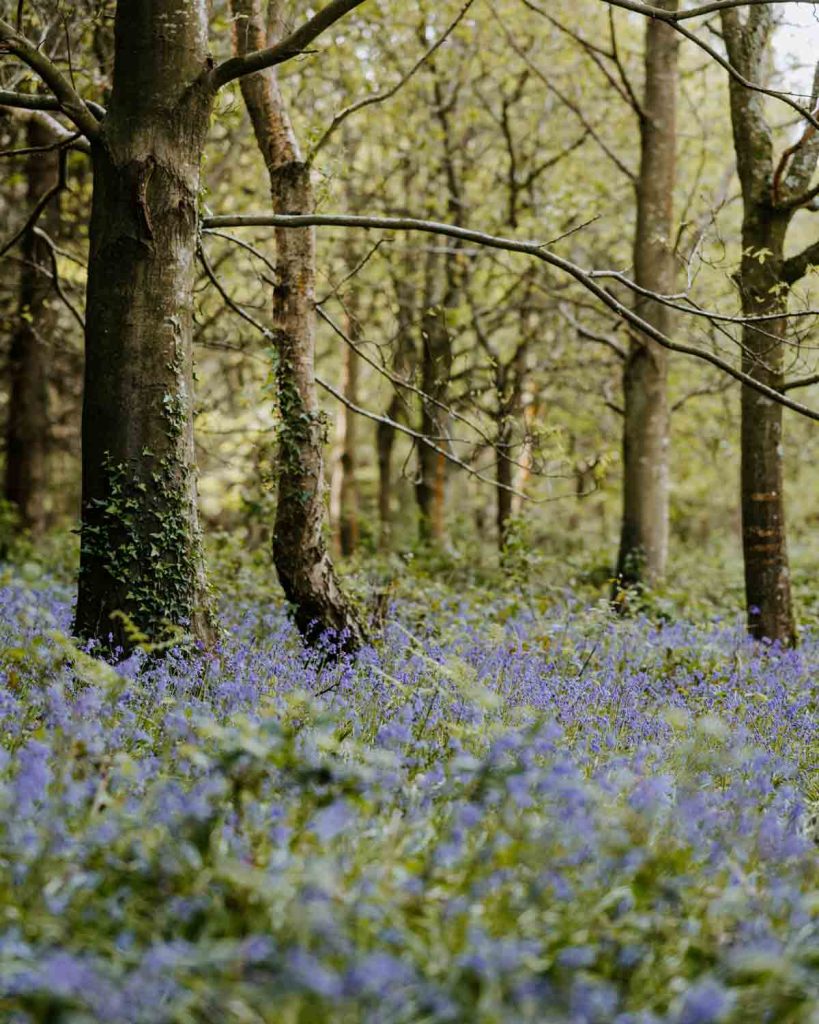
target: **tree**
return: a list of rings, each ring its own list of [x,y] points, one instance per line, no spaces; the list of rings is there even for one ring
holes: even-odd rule
[[[296,623],[305,636],[312,639],[331,629],[349,650],[360,645],[365,635],[357,614],[338,583],[324,540],[325,508],[323,447],[325,430],[318,408],[314,370],[315,342],[315,235],[311,226],[295,230],[279,229],[275,233],[277,256],[273,308],[277,359],[276,370],[280,421],[279,438],[278,495],[273,544],[274,561],[286,598],[294,606]],[[309,164],[304,160],[273,68],[241,79],[242,94],[268,171],[274,210],[312,214],[315,204]],[[239,60],[266,45],[266,28],[260,0],[232,0],[235,51]],[[274,39],[282,38],[283,4],[272,0],[269,16]]]
[[[280,43],[215,65],[208,51],[208,5],[205,0],[159,0],[149,5],[120,1],[116,8],[113,88],[107,113],[84,103],[67,77],[13,26],[0,20],[0,43],[41,77],[53,94],[46,106],[59,109],[91,141],[94,176],[87,297],[86,363],[83,420],[83,500],[80,573],[75,628],[80,636],[127,649],[135,639],[127,620],[154,638],[170,625],[206,642],[213,634],[199,533],[192,426],[192,315],[201,159],[216,95],[225,84],[299,55],[318,35],[364,0],[333,0]],[[27,103],[4,93],[4,103]],[[284,501],[296,496],[285,487]]]
[[[785,384],[783,372],[786,338],[788,289],[800,276],[797,258],[785,261],[784,248],[788,228],[810,182],[819,150],[811,139],[796,152],[788,174],[777,188],[772,134],[765,117],[763,94],[730,78],[730,108],[735,151],[743,201],[742,256],[736,279],[746,320],[742,333],[742,368],[746,374],[780,392]],[[744,386],[741,397],[741,506],[746,598],[749,628],[753,636],[793,644],[796,638],[787,550],[783,474],[782,405]],[[744,18],[735,8],[721,11],[723,33],[730,63],[745,79],[758,84],[764,77],[774,19],[769,5],[752,7]]]
[[[642,582],[654,583],[664,575],[667,557],[669,525],[669,452],[668,353],[648,336],[632,329],[623,375],[623,510],[614,595],[621,601],[627,588]],[[673,201],[676,173],[676,100],[678,69],[678,37],[673,27],[662,20],[647,19],[645,34],[645,81],[643,102],[638,109],[641,159],[636,189],[637,218],[633,246],[634,280],[638,287],[663,295],[672,293],[676,267],[673,240]],[[666,304],[639,294],[635,296],[635,312],[666,335],[671,327],[671,311]],[[664,10],[675,12],[679,0],[658,0]]]
[[[340,404],[336,424],[336,442],[330,490],[330,513],[335,551],[343,557],[350,557],[355,553],[359,542],[358,508],[359,504],[358,487],[356,476],[357,455],[356,450],[356,417],[345,404]],[[353,405],[358,405],[358,388],[360,361],[357,350],[350,345],[345,345],[342,354],[342,370],[341,391],[346,401]],[[348,336],[354,344],[360,339],[360,323],[354,307],[348,298]]]
[[[59,192],[62,185],[62,157],[47,125],[33,116],[27,120],[25,138],[29,151],[26,161],[27,201],[30,221],[23,236],[17,323],[12,335],[9,356],[9,403],[6,436],[5,498],[16,508],[21,526],[36,536],[41,535],[46,527],[48,492],[49,408],[48,391],[48,368],[51,337],[55,327],[54,290],[51,267],[51,251],[37,224],[53,232],[59,217]]]

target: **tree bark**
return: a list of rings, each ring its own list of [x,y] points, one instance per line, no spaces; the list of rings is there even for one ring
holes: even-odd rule
[[[119,612],[152,639],[160,636],[168,626],[181,627],[198,640],[210,639],[212,632],[198,521],[193,435],[192,317],[200,162],[212,106],[212,91],[203,73],[209,68],[206,0],[154,0],[153,4],[118,3],[115,24],[115,63],[112,93],[100,139],[93,141],[94,190],[90,229],[84,408],[81,560],[75,629],[80,636],[128,649],[135,640]]]
[[[280,419],[278,495],[273,544],[274,563],[287,600],[293,607],[296,624],[305,639],[312,642],[331,630],[347,650],[354,650],[364,641],[364,631],[356,611],[340,587],[324,541],[325,495],[323,446],[325,431],[319,409],[314,378],[315,321],[315,234],[313,229],[276,229],[277,279],[273,297],[273,314],[277,342],[277,384]],[[298,144],[273,68],[246,76],[241,81],[242,94],[269,174],[274,211],[284,213],[312,213],[315,205],[309,167],[302,160]],[[237,57],[266,46],[267,33],[260,0],[232,0],[231,7],[235,21],[234,44]],[[281,3],[273,2],[270,11],[274,32],[281,33]]]
[[[413,325],[415,313],[414,290],[408,266],[404,275],[403,270],[395,285],[398,310],[397,317],[397,340],[392,365],[392,373],[399,378],[409,379],[416,356],[413,339]],[[397,431],[387,423],[379,422],[376,429],[376,445],[379,480],[378,489],[379,529],[379,550],[383,552],[389,550],[392,534],[392,455]],[[405,394],[396,384],[386,412],[387,418],[396,422],[406,417],[407,405]]]
[[[668,353],[644,334],[632,332],[624,370],[623,489],[623,513],[614,595],[622,600],[628,588],[642,583],[653,584],[664,576],[668,550],[669,518],[669,411],[667,393]],[[661,21],[647,18],[645,42],[645,88],[640,120],[641,159],[637,191],[637,221],[634,240],[634,281],[642,288],[666,294],[674,290],[675,264],[672,239],[673,197],[676,174],[676,100],[678,73],[678,37],[673,27]],[[635,312],[665,334],[670,328],[670,309],[654,300],[637,297]],[[663,0],[659,6],[674,12],[678,6],[678,0]]]
[[[442,402],[446,399],[452,362],[452,351],[446,314],[452,303],[453,295],[448,285],[443,296],[438,291],[440,278],[445,281],[449,271],[440,266],[439,254],[431,254],[430,279],[421,330],[421,389],[426,397],[422,400],[421,433],[433,439],[437,448],[447,444],[448,417],[436,402]],[[418,479],[416,485],[416,498],[419,514],[419,538],[423,545],[441,545],[445,538],[446,467],[444,456],[426,443],[418,442]]]
[[[336,426],[336,448],[331,485],[330,509],[333,539],[336,553],[344,557],[351,557],[357,549],[359,540],[358,505],[358,490],[356,476],[356,426],[355,415],[343,404],[339,404]],[[345,345],[342,354],[342,371],[341,392],[350,403],[358,405],[358,387],[359,361],[357,353],[349,346]],[[360,335],[360,328],[355,315],[348,317],[348,335],[352,341],[357,341]]]
[[[30,229],[23,238],[18,318],[11,340],[9,358],[9,405],[6,435],[5,499],[16,508],[20,526],[36,537],[44,532],[47,520],[49,425],[48,377],[49,341],[56,325],[56,318],[50,300],[53,294],[49,249],[46,242]],[[29,154],[26,164],[27,190],[27,209],[33,209],[39,200],[58,184],[60,179],[60,157],[56,150]],[[44,147],[54,142],[52,134],[42,122],[32,118],[27,121],[26,144],[30,147]],[[39,223],[52,235],[58,223],[59,198],[55,195],[39,218]]]
[[[748,627],[753,637],[777,640],[786,645],[795,644],[796,634],[791,598],[783,485],[782,407],[744,386],[741,393],[741,490],[742,530]],[[729,84],[732,128],[743,201],[742,256],[737,278],[744,314],[750,316],[784,312],[787,307],[787,287],[783,278],[784,243],[792,214],[774,207],[772,194],[773,152],[771,132],[766,122],[762,97],[731,80]],[[750,9],[744,21],[735,10],[721,12],[723,32],[730,61],[746,78],[762,82],[773,24],[772,12],[764,6]],[[756,327],[746,323],[742,335],[742,368],[745,373],[777,389],[782,385],[786,320],[775,320]],[[801,166],[802,184],[807,185],[813,167]]]
[[[522,420],[524,387],[526,379],[528,346],[525,341],[520,341],[511,360],[507,365],[496,364],[496,388],[498,407],[498,417],[495,446],[497,459],[496,466],[496,480],[498,484],[496,499],[496,514],[498,545],[502,556],[509,539],[510,522],[515,512],[512,489],[514,485],[515,465],[512,447],[516,425]],[[521,316],[522,328],[525,317]]]
[[[453,354],[447,314],[457,306],[460,297],[461,275],[454,255],[430,252],[427,260],[424,306],[421,328],[421,388],[426,398],[422,399],[421,433],[434,438],[437,448],[447,447],[448,416],[441,406],[448,394]],[[418,451],[418,481],[416,485],[416,497],[419,513],[419,539],[423,545],[441,545],[445,538],[446,487],[447,467],[445,456],[420,441]],[[460,224],[463,213],[462,189],[457,170],[450,120],[455,98],[445,96],[441,76],[434,60],[430,60],[428,66],[433,75],[433,112],[440,129],[442,150],[441,167],[447,190],[447,211],[453,223]]]

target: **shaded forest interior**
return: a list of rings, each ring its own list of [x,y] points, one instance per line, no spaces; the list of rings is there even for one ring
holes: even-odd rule
[[[45,2],[7,6],[2,23],[3,315],[5,354],[5,550],[81,523],[75,633],[109,651],[183,634],[209,645],[218,634],[202,536],[272,556],[270,601],[285,599],[308,643],[331,631],[351,651],[369,639],[378,594],[413,561],[435,572],[522,575],[546,589],[590,581],[616,612],[743,604],[753,637],[793,645],[798,613],[812,621],[816,362],[813,351],[818,77],[801,60],[815,27],[804,21],[805,41],[789,49],[786,5],[717,3],[700,7],[586,0],[582,12],[527,1],[421,6],[408,18],[383,5],[335,0],[311,15],[286,2],[116,4],[84,0],[71,8]],[[371,581],[353,598],[338,569]]]

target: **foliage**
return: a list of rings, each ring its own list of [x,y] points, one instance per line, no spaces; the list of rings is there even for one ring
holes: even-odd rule
[[[225,553],[227,634],[217,651],[171,655],[160,664],[139,653],[115,669],[82,655],[64,636],[71,615],[64,589],[45,575],[32,583],[6,570],[0,591],[0,714],[4,749],[0,787],[0,1016],[13,1022],[374,1021],[701,1022],[812,1021],[819,1012],[819,860],[803,826],[807,804],[817,798],[817,638],[808,636],[799,652],[754,648],[739,628],[717,621],[703,627],[638,619],[615,623],[604,609],[570,600],[473,596],[427,581],[401,587],[384,640],[351,661],[304,654],[281,609],[238,597],[262,589],[258,568]]]

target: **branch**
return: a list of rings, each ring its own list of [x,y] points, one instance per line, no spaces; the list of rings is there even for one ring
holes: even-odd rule
[[[795,389],[810,386],[819,382],[819,374],[815,374],[808,377],[794,380],[783,384],[781,391],[786,392]]]
[[[813,114],[794,100],[786,93],[761,86],[745,78],[730,61],[679,22],[694,15],[691,10],[675,14],[660,8],[656,8],[631,0],[599,0],[602,2],[666,22],[682,35],[701,49],[727,71],[730,77],[749,90],[778,99],[796,111],[819,131],[819,122]],[[744,6],[770,5],[772,3],[795,2],[812,2],[812,0],[715,0],[715,2],[697,10],[698,14]]]
[[[35,122],[52,135],[54,142],[46,147],[41,147],[41,151],[45,151],[58,148],[63,145],[68,146],[74,150],[90,154],[90,144],[85,137],[64,127],[55,117],[44,111],[25,108],[15,108],[9,107],[8,109],[15,119],[23,123]],[[21,156],[36,151],[36,147],[29,147],[24,149],[8,150],[0,152],[0,157]]]
[[[100,129],[99,123],[88,107],[74,89],[70,82],[50,59],[43,54],[11,25],[0,18],[0,49],[12,53],[32,69],[54,94],[60,110],[71,120],[82,133],[92,140],[98,138]],[[35,107],[31,109],[43,109]]]
[[[490,248],[529,255],[568,274],[622,319],[664,348],[708,362],[765,397],[814,421],[819,421],[819,412],[787,398],[780,390],[769,386],[733,366],[715,354],[686,344],[675,342],[622,303],[594,280],[592,274],[571,261],[548,251],[543,243],[506,238],[439,222],[403,217],[370,217],[347,215],[273,215],[262,214],[216,216],[203,218],[202,228],[243,227],[252,226],[290,228],[327,226],[398,231],[415,231],[460,239]]]
[[[807,247],[799,253],[789,258],[785,259],[782,265],[782,278],[787,284],[792,285],[802,278],[807,272],[809,267],[819,265],[819,240]]]
[[[393,97],[435,53],[449,37],[466,15],[475,0],[466,0],[459,13],[435,41],[400,79],[392,87],[378,94],[364,98],[336,113],[328,127],[313,148],[307,159],[308,165],[312,164],[318,154],[335,130],[351,115],[369,106],[383,102]]]
[[[362,5],[367,0],[333,0],[298,29],[273,46],[229,59],[217,66],[211,74],[211,79],[214,89],[218,89],[232,81],[250,74],[278,65],[304,53],[307,47],[326,30],[352,10]]]
[[[533,62],[525,51],[519,45],[503,19],[502,20],[492,8],[492,14],[505,36],[508,44],[518,56],[544,85],[551,92],[556,96],[559,101],[571,111],[588,134],[607,157],[632,184],[636,183],[637,176],[617,155],[606,143],[588,120],[580,107],[558,88],[554,84],[542,70]]]
[[[451,453],[433,443],[429,436],[415,430],[387,416],[372,412],[352,403],[331,385],[317,376],[315,382],[353,412],[373,421],[390,427],[409,436],[415,440],[424,444],[453,464],[462,469],[475,478],[498,489],[506,491],[526,501],[532,500],[529,496],[513,487],[501,483],[485,475]]]
[[[39,227],[33,227],[33,233],[44,241],[48,249],[52,272],[52,279],[55,291],[60,299],[83,330],[85,330],[85,319],[73,304],[63,290],[59,275],[57,256],[59,251],[56,245],[49,235]]]
[[[65,187],[66,163],[66,149],[62,148],[59,155],[59,170],[58,179],[53,186],[46,191],[37,202],[30,214],[18,230],[0,248],[0,257],[4,256],[29,231],[34,229],[39,218],[51,200]]]
[[[317,302],[316,312],[331,328],[360,358],[388,380],[396,387],[405,389],[419,396],[423,402],[431,403],[453,418],[471,429],[490,447],[495,448],[498,455],[506,461],[518,468],[523,468],[522,464],[498,450],[494,442],[479,425],[462,414],[452,407],[430,395],[426,392],[381,366],[357,345],[334,321]]]
[[[634,0],[602,0],[612,6],[617,6],[642,15],[672,22],[677,22],[737,7],[765,5],[771,6],[776,4],[795,3],[815,4],[815,0],[718,0],[685,10],[676,12],[669,12],[663,8],[654,6]]]
[[[16,109],[45,112],[62,112],[63,108],[59,101],[53,96],[35,95],[4,90],[0,90],[0,106]],[[106,115],[106,109],[101,105],[93,101],[88,100],[83,102],[87,108],[98,120],[102,120]]]

